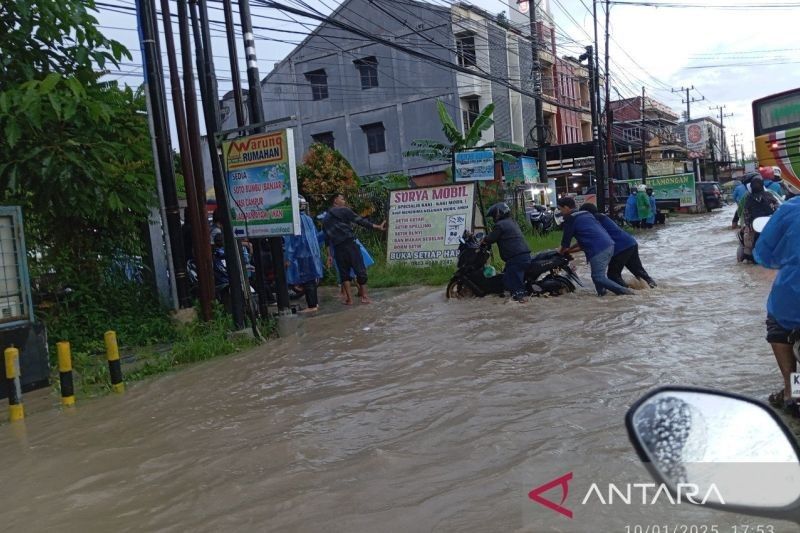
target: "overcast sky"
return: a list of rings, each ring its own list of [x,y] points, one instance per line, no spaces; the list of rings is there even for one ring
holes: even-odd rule
[[[692,104],[692,117],[718,115],[719,111],[709,111],[710,106],[726,106],[724,112],[734,116],[724,118],[730,144],[733,133],[739,133],[749,153],[753,135],[750,105],[753,99],[799,86],[800,43],[796,26],[800,16],[800,8],[767,8],[757,0],[677,0],[686,4],[703,4],[698,8],[647,7],[636,5],[611,5],[611,70],[612,99],[618,92],[624,97],[636,96],[644,85],[648,94],[681,113],[685,108],[680,99],[686,95],[669,92],[673,88],[695,86],[690,97],[706,100]],[[254,25],[269,29],[255,29],[261,78],[270,71],[274,63],[286,56],[304,35],[288,32],[308,32],[314,23],[300,19],[303,24],[288,21],[289,17],[277,11],[261,7],[251,0]],[[592,0],[551,0],[550,8],[561,44],[558,55],[575,54],[583,45],[592,44],[593,33],[591,12]],[[134,14],[125,10],[133,7],[133,0],[120,0],[116,8],[101,5],[98,18],[107,35],[120,41],[131,49],[134,61],[123,64],[120,79],[133,86],[141,83],[141,58]],[[227,51],[221,27],[214,26],[214,51],[221,94],[230,89],[230,67],[226,59]],[[501,0],[473,0],[474,4],[494,14],[509,9]],[[325,13],[339,3],[334,0],[306,0]],[[223,16],[216,1],[211,1],[210,19],[222,21]],[[769,5],[780,3],[798,5],[797,0],[770,0]],[[246,81],[239,37],[239,52],[244,87]],[[737,6],[737,9],[715,9],[713,5]],[[604,2],[598,9],[602,21]],[[440,6],[446,0],[435,0]],[[177,9],[172,2],[173,16]],[[284,19],[278,21],[262,17]]]

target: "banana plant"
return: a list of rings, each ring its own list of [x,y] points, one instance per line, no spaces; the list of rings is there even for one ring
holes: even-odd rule
[[[412,149],[402,153],[406,157],[417,157],[431,161],[451,161],[454,153],[463,150],[477,148],[491,148],[495,150],[495,159],[508,162],[513,162],[517,159],[505,151],[526,152],[524,147],[513,143],[502,141],[496,141],[480,144],[482,133],[492,127],[494,123],[492,116],[494,109],[494,104],[490,103],[478,114],[469,130],[462,134],[455,122],[447,111],[442,101],[437,101],[438,114],[447,142],[438,141],[429,139],[420,139],[411,141]]]

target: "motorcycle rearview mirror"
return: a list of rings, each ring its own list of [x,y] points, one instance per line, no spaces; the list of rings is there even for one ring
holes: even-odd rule
[[[682,501],[745,514],[792,520],[800,524],[800,449],[796,440],[774,412],[764,405],[740,395],[687,387],[663,387],[650,392],[632,406],[626,416],[626,426],[632,444],[654,478],[668,487],[673,495],[680,497],[683,489]],[[699,494],[696,498],[687,498],[687,487]]]
[[[474,234],[474,237],[479,241],[483,240],[485,234],[481,232]]]
[[[752,226],[754,232],[758,233],[762,233],[764,229],[769,221],[771,217],[767,216],[759,217],[754,219]]]

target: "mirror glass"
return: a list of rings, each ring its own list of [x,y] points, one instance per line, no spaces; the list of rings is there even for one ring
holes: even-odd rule
[[[789,506],[800,499],[800,460],[787,436],[765,407],[742,400],[712,393],[688,391],[661,391],[641,404],[633,414],[633,429],[636,438],[665,483],[682,496],[682,501],[693,503],[713,503],[774,509]],[[688,492],[695,494],[687,498]]]

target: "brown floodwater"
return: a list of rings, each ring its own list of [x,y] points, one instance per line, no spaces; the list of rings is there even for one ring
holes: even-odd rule
[[[70,415],[53,408],[27,417],[23,427],[0,426],[0,469],[4,483],[0,519],[8,531],[517,531],[604,531],[590,522],[569,521],[531,503],[526,492],[557,474],[572,470],[584,477],[611,474],[614,462],[637,464],[622,421],[629,405],[654,385],[675,383],[714,387],[764,398],[781,383],[764,335],[764,304],[774,272],[735,263],[736,236],[728,227],[730,209],[712,214],[678,218],[660,229],[639,235],[642,260],[660,287],[628,297],[594,296],[585,264],[578,269],[587,286],[574,294],[517,305],[498,298],[447,302],[443,287],[374,293],[375,304],[343,310],[324,314],[299,320],[296,334],[248,352],[196,366],[129,387],[124,395],[83,402]]]

